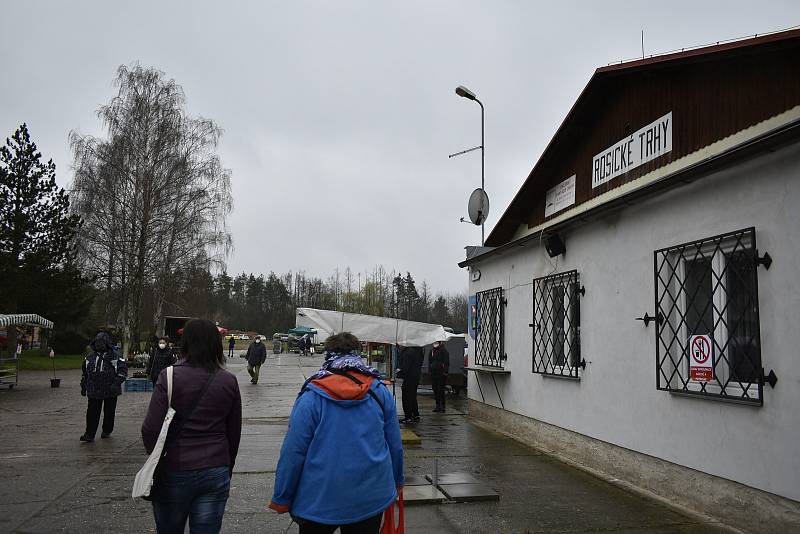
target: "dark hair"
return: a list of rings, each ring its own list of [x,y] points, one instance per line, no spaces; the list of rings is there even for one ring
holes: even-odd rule
[[[324,347],[327,352],[345,352],[358,351],[361,346],[359,339],[349,332],[340,332],[342,333],[335,334],[327,338],[324,344]]]
[[[191,319],[184,326],[181,343],[181,354],[192,364],[211,370],[223,367],[225,361],[220,333],[215,324],[207,319]]]

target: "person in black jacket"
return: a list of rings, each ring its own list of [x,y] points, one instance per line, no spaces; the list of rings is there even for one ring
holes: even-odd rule
[[[156,346],[151,349],[146,368],[146,373],[151,382],[155,385],[161,370],[173,365],[177,362],[177,358],[169,345],[167,337],[159,337]]]
[[[103,413],[103,421],[101,438],[108,438],[111,434],[114,427],[117,398],[121,393],[121,386],[127,377],[127,365],[124,359],[114,350],[111,338],[106,332],[100,332],[90,344],[92,350],[86,357],[82,365],[81,395],[88,397],[88,405],[86,415],[86,429],[80,440],[86,442],[93,442],[100,420],[101,409]]]
[[[417,390],[420,380],[424,355],[422,347],[404,347],[401,351],[399,357],[399,366],[397,370],[397,376],[403,380],[402,385],[402,404],[404,417],[399,422],[404,423],[418,422],[420,417],[417,399]]]
[[[449,370],[449,354],[443,342],[434,342],[429,359],[429,369],[431,377],[432,387],[436,402],[436,408],[432,411],[437,412],[445,412],[445,386]]]
[[[257,385],[260,367],[266,360],[266,348],[259,335],[248,348],[246,357],[248,364],[247,370],[251,377],[251,383]]]

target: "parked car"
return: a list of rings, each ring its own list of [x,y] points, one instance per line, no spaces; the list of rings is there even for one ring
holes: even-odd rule
[[[249,335],[245,334],[241,334],[239,337],[240,340],[248,340],[250,339]]]

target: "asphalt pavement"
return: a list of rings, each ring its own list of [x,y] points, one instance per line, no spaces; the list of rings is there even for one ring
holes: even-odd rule
[[[0,392],[0,533],[138,533],[155,531],[150,503],[130,498],[132,479],[146,458],[140,436],[140,426],[150,398],[150,392],[126,392],[119,398],[115,431],[112,438],[83,444],[78,439],[83,432],[86,403],[79,390],[80,371],[60,371],[61,387],[51,389],[48,372],[23,371],[17,388]],[[672,509],[588,475],[506,437],[472,424],[466,414],[466,397],[450,398],[446,414],[431,413],[435,403],[429,390],[423,387],[419,395],[422,420],[411,427],[423,441],[420,446],[405,448],[406,475],[432,474],[435,458],[439,473],[467,472],[501,494],[498,502],[446,503],[406,507],[406,533],[570,533],[689,534],[725,532],[718,525],[682,515]],[[243,434],[223,526],[224,533],[296,533],[298,529],[287,514],[279,515],[266,508],[272,493],[275,467],[290,411],[300,385],[323,362],[321,356],[270,355],[262,369],[259,384],[252,386],[242,358],[232,357],[227,366],[239,379],[243,403]]]

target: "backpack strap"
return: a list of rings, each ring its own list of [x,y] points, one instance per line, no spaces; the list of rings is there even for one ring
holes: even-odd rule
[[[346,371],[339,369],[328,369],[328,371],[339,376],[343,376],[360,385],[364,383],[363,382]],[[368,393],[376,402],[379,406],[382,412],[384,412],[384,408],[383,404],[374,391],[370,388],[368,389]],[[303,394],[309,389],[307,385],[301,389],[301,390],[298,396]]]
[[[357,384],[362,385],[363,382],[346,371],[341,369],[328,369],[328,371],[334,374],[346,377]],[[371,388],[368,390],[368,394],[377,402],[381,409],[381,411],[385,411],[384,410],[383,404]]]

